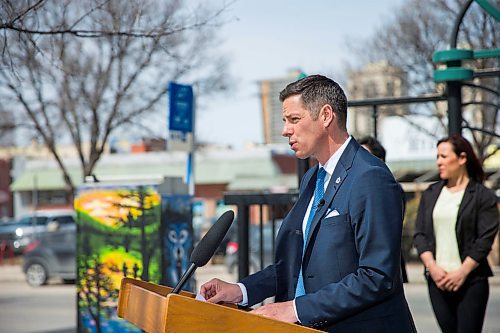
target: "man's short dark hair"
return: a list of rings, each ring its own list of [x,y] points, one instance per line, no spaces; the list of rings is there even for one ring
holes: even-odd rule
[[[326,104],[330,104],[338,119],[337,125],[343,130],[346,131],[347,112],[347,99],[344,92],[340,86],[333,80],[321,75],[312,75],[291,83],[286,86],[280,93],[280,101],[282,102],[289,97],[296,95],[301,95],[301,98],[305,107],[311,114],[312,119],[316,120],[319,115],[319,110]]]
[[[386,155],[386,151],[385,149],[379,141],[374,138],[370,136],[365,136],[358,141],[359,144],[362,145],[366,146],[372,154],[380,159],[385,162]]]

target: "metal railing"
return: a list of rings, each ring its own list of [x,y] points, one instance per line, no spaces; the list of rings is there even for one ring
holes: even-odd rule
[[[255,193],[226,193],[224,196],[224,201],[226,205],[237,205],[237,216],[236,221],[238,229],[237,233],[238,247],[238,281],[250,274],[250,224],[259,224],[259,262],[260,269],[264,268],[264,241],[268,241],[272,242],[272,253],[274,253],[275,246],[274,242],[277,230],[276,225],[278,220],[282,219],[286,215],[298,198],[298,192],[280,193],[273,193],[259,192]],[[265,223],[272,223],[272,239],[264,240],[263,227]],[[264,218],[267,214],[269,218]],[[251,245],[256,246],[256,244]]]

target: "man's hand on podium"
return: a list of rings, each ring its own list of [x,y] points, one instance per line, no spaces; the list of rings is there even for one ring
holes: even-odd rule
[[[250,312],[251,313],[290,323],[294,323],[298,322],[298,318],[296,316],[293,304],[293,301],[286,301],[288,302],[283,302],[267,304],[260,307]]]
[[[243,297],[240,287],[236,284],[226,282],[216,278],[207,282],[201,286],[200,290],[200,294],[204,297],[207,302],[213,303],[226,302],[236,304],[242,303]]]

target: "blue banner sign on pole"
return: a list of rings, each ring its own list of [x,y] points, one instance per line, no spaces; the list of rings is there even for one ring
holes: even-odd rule
[[[171,81],[170,80],[168,89],[169,93],[169,130],[178,131],[185,133],[193,131],[193,90],[192,86],[178,84]]]

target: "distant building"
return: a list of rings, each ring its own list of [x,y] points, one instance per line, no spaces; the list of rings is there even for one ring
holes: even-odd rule
[[[408,94],[407,79],[406,73],[397,67],[391,66],[387,61],[375,63],[370,63],[360,70],[348,72],[347,95],[349,101],[377,98],[406,96]],[[348,114],[348,130],[355,138],[373,133],[373,127],[372,108],[350,108]],[[407,105],[392,105],[377,108],[379,116],[377,120],[380,125],[385,116],[407,114]]]
[[[158,151],[166,151],[167,143],[165,139],[161,138],[155,138],[141,137],[143,138],[133,140],[112,138],[109,144],[110,148],[109,150],[111,154],[124,153],[140,153]]]
[[[47,147],[45,144],[33,140],[30,145],[22,146],[18,146],[12,145],[8,146],[0,147],[0,158],[8,159],[12,159],[18,157],[33,159],[36,158],[42,159],[47,158],[52,158],[53,154]],[[56,147],[59,157],[64,158],[78,158],[78,153],[73,144],[60,144]],[[84,154],[88,154],[90,147],[90,142],[82,142],[82,150]],[[103,154],[109,154],[109,149],[107,144],[104,148]]]
[[[238,150],[224,149],[220,150],[200,149],[196,151],[195,166],[195,199],[207,208],[206,217],[212,217],[215,209],[226,191],[286,191],[297,188],[296,158],[285,144],[280,147],[260,146],[250,149]],[[99,182],[110,184],[135,184],[139,183],[160,184],[166,177],[185,178],[187,157],[185,152],[175,152],[158,151],[154,152],[140,152],[121,154],[106,154],[102,156],[93,172]],[[35,208],[44,209],[70,207],[74,204],[68,201],[61,172],[53,158],[38,158],[34,159],[25,159],[24,163],[20,163],[10,188],[14,196],[14,214],[19,216],[29,212]],[[81,165],[76,157],[63,160],[75,187],[82,185],[82,176]]]
[[[287,76],[282,78],[263,80],[259,82],[261,99],[264,139],[265,144],[287,143],[281,134],[283,127],[281,102],[279,100],[279,93],[290,83],[297,80],[299,78],[304,75],[299,69],[293,69],[295,70],[290,70]]]
[[[11,181],[11,176],[10,172],[11,168],[11,161],[9,160],[0,159],[0,224],[3,219],[13,216],[13,204],[12,195],[9,188]]]

